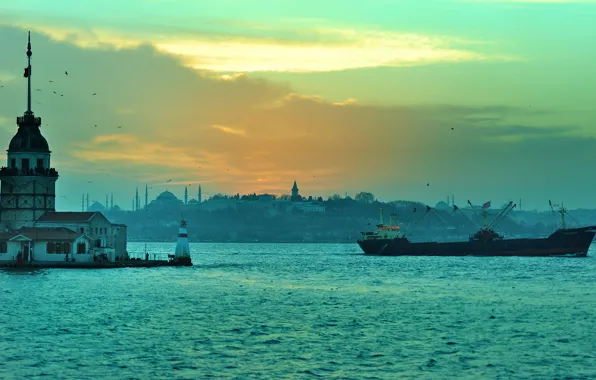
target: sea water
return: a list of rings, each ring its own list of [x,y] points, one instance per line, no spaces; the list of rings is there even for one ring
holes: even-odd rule
[[[258,379],[300,378],[387,379],[493,378],[512,379],[596,379],[596,252],[592,249],[588,258],[364,257],[355,244],[191,244],[194,267],[84,270],[38,270],[0,271],[0,379],[19,379],[42,376],[60,379],[253,378]],[[146,244],[150,255],[164,258],[176,248],[174,243]],[[129,243],[131,254],[144,257],[144,243]]]

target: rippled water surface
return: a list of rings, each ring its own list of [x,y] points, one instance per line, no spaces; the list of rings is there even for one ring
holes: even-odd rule
[[[0,378],[18,379],[43,375],[58,379],[127,378],[260,378],[410,378],[414,379],[469,378],[596,379],[596,252],[586,259],[556,258],[471,258],[363,257],[356,245],[310,244],[192,244],[194,268],[74,270],[0,271]],[[175,244],[148,244],[148,251],[164,255],[173,250]],[[144,244],[130,243],[130,250],[142,254]]]

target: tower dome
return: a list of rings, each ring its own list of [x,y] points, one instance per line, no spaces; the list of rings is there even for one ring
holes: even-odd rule
[[[49,153],[49,146],[47,140],[42,136],[38,126],[34,125],[36,123],[28,123],[24,123],[19,125],[18,131],[11,140],[9,144],[8,152],[32,152]]]

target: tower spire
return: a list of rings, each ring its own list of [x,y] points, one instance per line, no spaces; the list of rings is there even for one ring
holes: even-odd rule
[[[32,55],[30,37],[30,30],[28,33],[28,37],[27,52],[26,54],[28,58],[28,65],[26,69],[25,70],[25,76],[28,80],[27,105],[27,109],[26,114],[30,115],[31,113],[32,115],[31,104],[31,57]]]

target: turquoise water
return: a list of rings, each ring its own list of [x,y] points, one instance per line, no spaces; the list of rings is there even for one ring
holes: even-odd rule
[[[0,379],[20,379],[41,376],[63,379],[240,378],[270,379],[291,378],[393,379],[398,378],[425,379],[458,378],[467,379],[585,379],[596,378],[596,252],[586,259],[559,258],[389,257],[363,257],[356,245],[312,244],[191,244],[195,266],[190,268],[155,268],[91,270],[0,271]],[[148,244],[148,250],[164,256],[173,251],[175,244]],[[130,251],[142,255],[143,243],[130,243]]]

